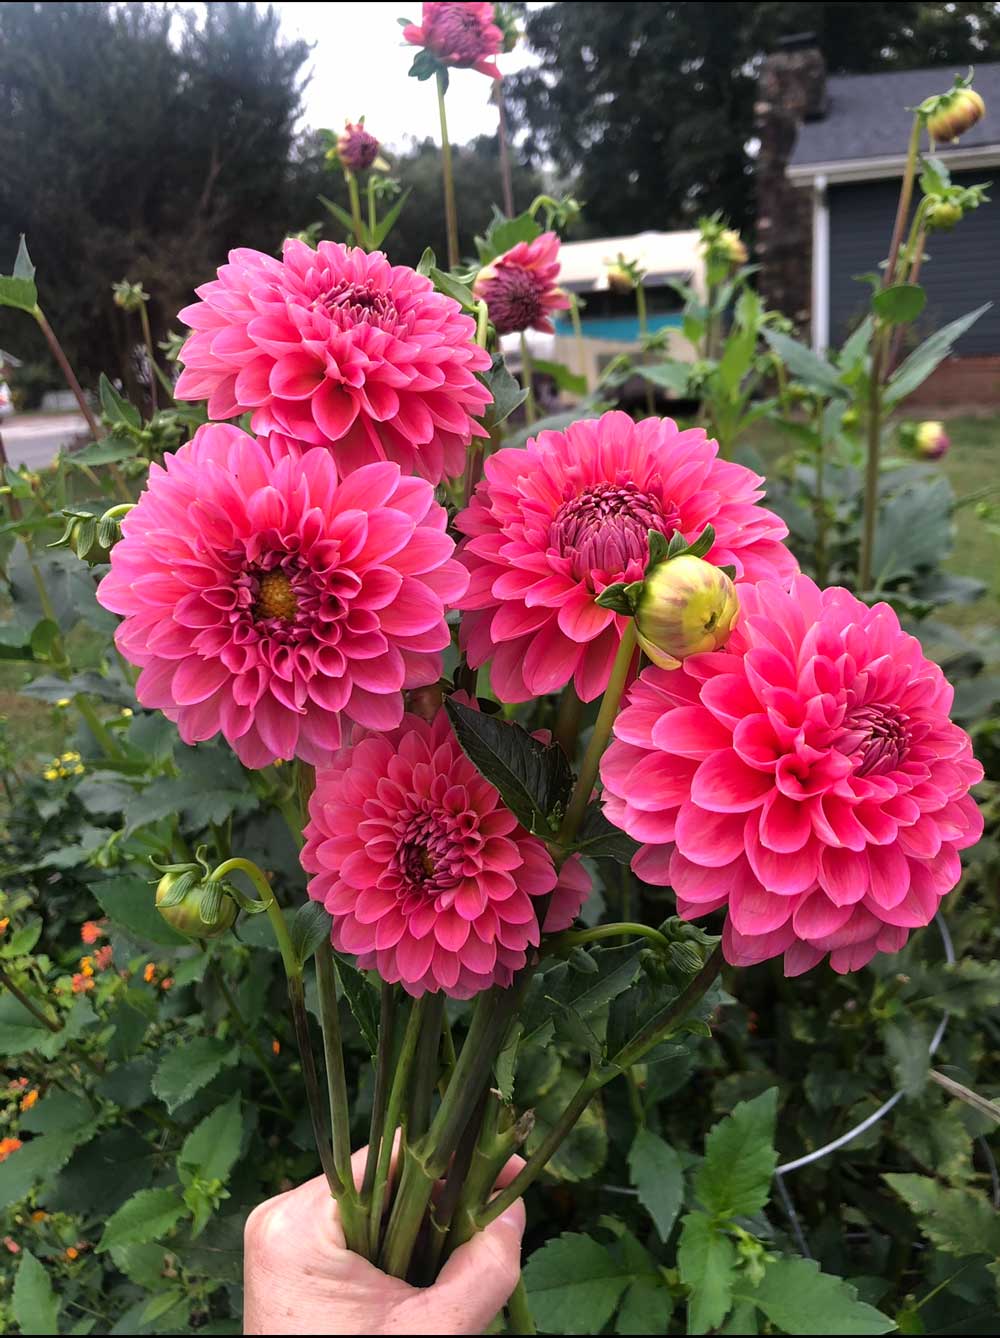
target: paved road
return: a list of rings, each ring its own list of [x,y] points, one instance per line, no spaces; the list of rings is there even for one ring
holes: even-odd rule
[[[17,414],[0,420],[0,431],[9,461],[13,465],[24,464],[34,469],[49,465],[60,450],[86,431],[83,417],[76,413],[57,414]]]

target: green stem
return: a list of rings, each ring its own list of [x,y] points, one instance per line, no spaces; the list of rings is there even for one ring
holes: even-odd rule
[[[671,1033],[712,985],[724,965],[721,950],[718,946],[678,998],[659,1012],[606,1064],[593,1067],[581,1083],[570,1103],[515,1178],[489,1202],[477,1217],[477,1226],[481,1229],[493,1222],[516,1201],[535,1180],[578,1120],[596,1092],[621,1073],[637,1063]]]
[[[374,188],[374,177],[370,172],[367,182],[368,221],[370,238],[374,241],[377,227],[377,212]]]
[[[380,1151],[393,1065],[395,1036],[396,992],[393,985],[383,982],[381,986],[379,1029],[368,1150],[362,1190],[362,1202],[370,1205]]]
[[[648,319],[646,297],[643,281],[640,277],[635,287],[636,301],[640,341],[644,346],[648,336]],[[652,385],[647,381],[646,386],[646,402],[647,412],[650,417],[655,416],[655,405]]]
[[[634,620],[629,619],[626,625],[592,734],[557,839],[557,844],[564,848],[571,844],[590,800],[598,772],[601,758],[610,739],[614,721],[618,711],[637,644]]]
[[[61,1022],[51,1018],[36,1005],[11,979],[4,969],[0,968],[0,982],[19,1002],[25,1009],[48,1029],[54,1033],[61,1031],[64,1027]]]
[[[352,171],[345,169],[344,175],[348,186],[354,232],[354,245],[361,247],[364,243],[364,235],[365,231],[362,217],[359,192],[356,176]]]
[[[97,714],[93,705],[85,694],[76,694],[73,699],[75,706],[99,745],[106,758],[116,761],[123,761],[126,756],[110,731]]]
[[[662,951],[667,952],[670,948],[670,942],[658,929],[640,923],[622,922],[597,926],[589,929],[565,932],[547,939],[543,951],[543,955],[564,952],[574,947],[615,937],[642,937],[647,939]]]
[[[827,585],[828,573],[827,536],[827,517],[825,493],[825,467],[826,445],[824,437],[824,416],[821,408],[817,415],[817,443],[816,476],[814,505],[816,529],[814,555],[817,582],[821,587]]]
[[[369,1246],[373,1258],[377,1249],[381,1231],[382,1217],[390,1168],[395,1133],[399,1123],[410,1072],[420,1033],[422,1012],[419,1001],[412,1002],[400,1053],[397,1060],[386,1108],[369,1212]],[[404,1152],[401,1145],[400,1156]]]
[[[430,1122],[430,1112],[433,1093],[437,1083],[440,1061],[441,1033],[445,999],[443,994],[427,995],[418,1039],[414,1071],[410,1086],[406,1124],[407,1140],[412,1144],[426,1132]]]
[[[864,491],[862,533],[857,593],[862,596],[872,588],[873,556],[878,505],[878,486],[882,421],[882,371],[883,341],[881,326],[876,324],[874,336],[870,375],[867,423],[867,446]]]
[[[571,322],[575,337],[580,376],[587,382],[587,365],[585,345],[580,314],[578,296],[574,293],[568,293],[570,305],[569,309]],[[585,395],[589,389],[589,385],[585,385]]]
[[[582,704],[571,680],[565,687],[561,696],[555,727],[553,733],[555,741],[559,743],[571,764],[575,758],[577,742],[582,714]]]
[[[279,1101],[284,1116],[290,1121],[294,1121],[295,1113],[276,1079],[270,1064],[258,1040],[249,1027],[229,986],[218,958],[213,960],[214,971],[221,993],[234,1022],[244,1041],[248,1045],[258,1062],[268,1084]]]
[[[532,1335],[538,1333],[531,1312],[523,1277],[520,1277],[507,1303],[508,1321],[508,1331],[513,1334],[522,1335]]]
[[[287,977],[302,976],[302,967],[293,947],[282,910],[263,871],[252,861],[239,857],[232,857],[221,864],[209,875],[212,881],[222,880],[232,872],[241,872],[251,881],[268,915]]]
[[[521,376],[522,386],[526,393],[525,406],[526,422],[530,424],[537,420],[537,409],[534,392],[533,379],[533,365],[526,334],[521,331],[520,338],[521,368]]]
[[[156,385],[158,372],[154,351],[150,324],[145,301],[139,307],[140,319],[146,351],[150,366],[150,401],[151,415],[155,415],[158,407]]]
[[[324,939],[315,952],[318,992],[327,1084],[334,1167],[343,1192],[338,1195],[341,1220],[348,1249],[368,1258],[367,1222],[354,1182],[351,1160],[350,1119],[334,963],[329,939]]]
[[[894,281],[896,266],[912,199],[923,119],[918,112],[914,118],[891,241],[887,264],[882,276],[882,288],[888,288]]]
[[[447,82],[447,73],[439,70],[436,82],[442,146],[442,166],[449,269],[453,269],[458,265],[460,257],[459,248],[457,212],[453,172],[452,153],[448,130],[445,101]]]

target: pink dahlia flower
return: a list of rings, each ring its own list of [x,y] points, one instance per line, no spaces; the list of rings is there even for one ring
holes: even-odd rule
[[[472,68],[494,79],[502,78],[499,69],[489,58],[501,53],[504,46],[504,34],[495,21],[493,3],[464,3],[459,0],[425,0],[422,6],[422,22],[420,26],[409,24],[402,30],[405,42],[425,47],[444,65],[459,68]]]
[[[428,482],[404,477],[391,461],[365,466],[339,483],[331,456],[321,448],[275,459],[263,445],[231,425],[203,425],[192,442],[150,469],[147,489],[127,516],[97,597],[103,606],[125,617],[115,637],[124,658],[143,668],[136,687],[140,704],[163,710],[189,745],[221,732],[249,768],[293,757],[321,765],[341,742],[341,716],[373,729],[393,729],[403,717],[402,690],[436,681],[449,637],[444,608],[463,593],[468,579],[446,531],[446,515]]]
[[[647,419],[637,424],[623,412],[610,412],[597,420],[579,421],[564,432],[544,431],[524,449],[503,449],[486,460],[485,479],[455,523],[467,537],[458,554],[472,573],[461,629],[462,645],[473,667],[492,659],[492,687],[502,702],[517,702],[559,689],[572,678],[581,699],[591,701],[605,689],[626,619],[596,604],[595,598],[611,583],[641,579],[647,563],[649,529],[694,540],[711,522],[717,539],[706,560],[720,566],[733,564],[742,579],[774,578],[787,581],[798,567],[780,540],[788,533],[783,521],[759,505],[761,478],[742,466],[717,459],[718,446],[700,429],[680,431],[670,419]]]
[[[572,923],[591,885],[577,858],[569,860],[558,875],[543,842],[527,833],[460,749],[444,708],[430,722],[407,713],[400,728],[387,736],[354,732],[353,742],[317,773],[301,864],[310,874],[309,895],[324,904],[333,917],[332,942],[336,950],[357,955],[361,969],[377,969],[384,981],[400,982],[411,995],[440,991],[464,999],[492,985],[508,986],[540,938],[534,899],[554,893],[545,918],[545,932],[559,931]]]
[[[356,173],[366,170],[372,166],[378,156],[380,143],[376,137],[366,130],[363,119],[357,123],[346,122],[345,128],[340,134],[337,141],[337,153],[340,163],[349,170]]]
[[[674,887],[679,913],[690,920],[725,906],[724,953],[739,967],[783,954],[786,975],[800,974],[829,954],[834,971],[858,970],[878,952],[896,952],[914,927],[927,925],[960,875],[959,850],[976,843],[983,820],[968,790],[983,776],[966,733],[948,719],[953,689],[886,604],[868,607],[842,588],[822,590],[801,575],[788,592],[773,581],[740,588],[741,619],[725,651],[693,656],[674,672],[647,668],[633,687],[602,765],[606,815],[643,845],[632,865],[642,880]]]
[[[552,334],[555,328],[550,318],[550,312],[569,308],[569,300],[556,286],[559,273],[559,239],[555,233],[547,231],[529,243],[522,242],[494,260],[481,270],[474,284],[474,295],[487,303],[490,318],[500,335],[526,331],[530,328]]]
[[[299,240],[288,239],[281,260],[245,248],[232,251],[218,278],[197,289],[200,301],[184,309],[179,317],[195,330],[180,350],[184,368],[176,386],[178,399],[208,400],[208,417],[219,420],[250,412],[257,434],[275,433],[332,450],[341,476],[370,462],[389,460],[434,483],[461,472],[470,438],[487,434],[475,420],[492,398],[475,373],[490,368],[490,355],[474,343],[475,324],[452,299],[434,291],[431,281],[405,266],[391,266],[384,255],[323,241],[315,250]]]

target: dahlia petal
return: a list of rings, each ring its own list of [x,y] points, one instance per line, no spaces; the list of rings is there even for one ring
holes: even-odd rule
[[[700,807],[717,812],[743,812],[757,807],[771,788],[771,782],[767,775],[746,765],[733,749],[723,749],[702,762],[694,774],[691,786],[691,797]]]

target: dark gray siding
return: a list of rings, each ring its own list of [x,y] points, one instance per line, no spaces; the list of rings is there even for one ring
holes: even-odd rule
[[[921,280],[928,294],[927,306],[919,321],[917,334],[921,337],[989,300],[995,304],[957,344],[956,352],[964,356],[1000,354],[1000,189],[991,192],[995,201],[967,215],[953,232],[930,235]],[[828,189],[830,216],[830,334],[833,345],[841,343],[868,309],[869,289],[851,277],[875,270],[878,261],[887,254],[899,190],[899,180],[835,185]],[[953,180],[960,185],[996,179],[1000,186],[1000,169],[986,169],[976,173],[956,174]],[[916,342],[911,332],[906,343]]]

